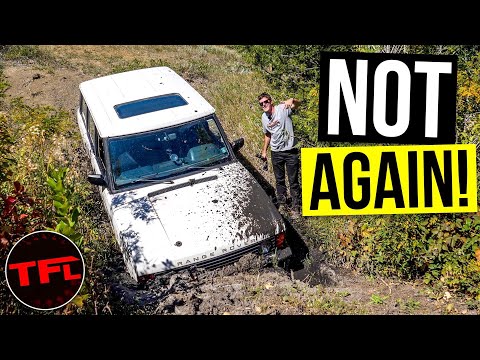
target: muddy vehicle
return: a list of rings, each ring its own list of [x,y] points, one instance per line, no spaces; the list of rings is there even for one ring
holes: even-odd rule
[[[137,281],[161,274],[194,266],[198,268],[215,268],[235,261],[247,253],[255,252],[264,255],[266,259],[287,257],[290,253],[285,237],[286,228],[282,217],[265,192],[249,172],[237,159],[235,154],[244,144],[244,138],[229,142],[212,106],[186,81],[168,67],[155,67],[116,74],[85,81],[80,84],[80,103],[77,113],[78,125],[94,171],[87,180],[98,187],[129,273]]]

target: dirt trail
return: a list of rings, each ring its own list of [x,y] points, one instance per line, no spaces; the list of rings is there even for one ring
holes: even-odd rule
[[[19,64],[12,66],[6,66],[3,71],[12,87],[7,92],[7,96],[14,97],[22,97],[27,105],[47,105],[72,112],[73,113],[79,102],[78,87],[78,83],[92,78],[80,72],[67,69],[56,69],[53,73],[48,71],[36,69],[31,65],[25,65]]]
[[[466,303],[447,292],[439,299],[430,299],[421,284],[379,279],[371,279],[344,269],[335,269],[325,261],[325,257],[314,249],[309,249],[310,257],[307,261],[297,261],[296,265],[286,264],[285,268],[263,268],[256,257],[250,256],[241,259],[239,263],[218,270],[207,272],[183,272],[166,279],[160,278],[149,284],[140,286],[131,282],[123,269],[123,262],[118,250],[113,249],[111,254],[101,255],[109,259],[103,269],[97,269],[102,275],[98,287],[107,289],[109,300],[95,308],[96,313],[195,314],[446,314],[478,314],[478,310],[469,309]],[[4,72],[11,86],[6,93],[9,98],[22,97],[27,105],[48,105],[66,110],[72,114],[72,126],[76,127],[74,114],[78,101],[78,83],[92,77],[76,69],[56,68],[52,71],[39,69],[32,64],[7,63],[4,68]],[[93,210],[85,215],[95,217],[95,221],[109,237],[109,224],[101,205],[99,197],[95,191],[97,211]],[[79,154],[78,164],[82,163],[85,168],[76,170],[83,174],[90,170],[85,155]],[[290,222],[298,234],[302,234],[302,219]]]

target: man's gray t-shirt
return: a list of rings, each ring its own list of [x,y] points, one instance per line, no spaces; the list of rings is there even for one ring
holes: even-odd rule
[[[294,142],[294,138],[293,125],[290,116],[292,112],[291,108],[286,108],[284,104],[279,104],[275,106],[273,115],[270,120],[265,112],[262,114],[262,121],[263,131],[266,135],[267,132],[271,134],[270,146],[272,151],[283,151],[292,149]]]

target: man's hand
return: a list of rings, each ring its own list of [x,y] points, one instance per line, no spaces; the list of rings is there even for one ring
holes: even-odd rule
[[[293,105],[293,99],[289,99],[287,100],[283,102],[282,102],[285,106],[287,108],[291,108]]]
[[[299,100],[292,98],[291,98],[287,100],[282,102],[282,104],[284,104],[286,108],[290,108],[292,109],[296,108],[296,107],[300,102]]]
[[[266,151],[264,150],[262,150],[261,156],[262,160],[266,160],[267,156]]]
[[[260,158],[264,163],[263,168],[261,168],[265,171],[268,171],[268,162],[266,156],[264,156],[260,154],[258,154],[254,155],[258,158]]]

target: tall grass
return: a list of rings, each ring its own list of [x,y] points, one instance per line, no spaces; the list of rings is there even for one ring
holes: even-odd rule
[[[47,51],[42,50],[39,45],[5,45],[0,48],[0,58],[7,61],[16,61],[24,63],[30,61],[40,66],[46,67],[56,65],[56,59],[54,55]]]

